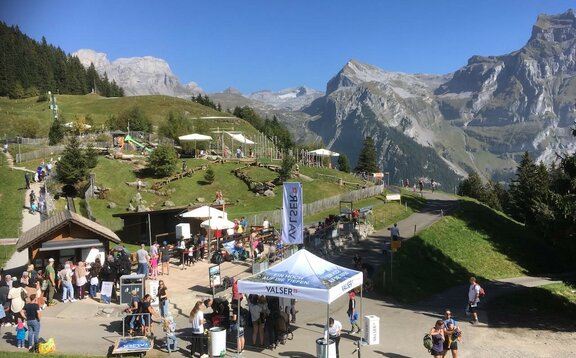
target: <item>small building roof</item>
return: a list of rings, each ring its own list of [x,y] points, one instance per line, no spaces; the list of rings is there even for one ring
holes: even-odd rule
[[[55,214],[44,221],[25,232],[21,235],[16,245],[17,252],[20,252],[41,241],[58,230],[65,226],[69,223],[73,223],[97,234],[115,243],[120,243],[121,241],[119,237],[111,230],[78,214],[65,210],[64,210]]]

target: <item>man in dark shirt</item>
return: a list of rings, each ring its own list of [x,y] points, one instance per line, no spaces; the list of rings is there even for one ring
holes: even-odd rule
[[[146,294],[142,300],[139,305],[139,311],[143,314],[142,317],[143,335],[147,336],[152,334],[151,318],[153,316],[161,320],[162,319],[155,310],[151,307],[151,298],[150,294]]]
[[[30,302],[25,305],[21,312],[21,314],[27,322],[28,330],[28,345],[30,349],[37,345],[39,337],[40,330],[41,310],[37,302],[37,298],[35,294],[31,294],[30,297]]]

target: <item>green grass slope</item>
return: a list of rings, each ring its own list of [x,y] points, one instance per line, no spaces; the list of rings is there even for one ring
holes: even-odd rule
[[[57,103],[65,121],[72,121],[78,115],[90,115],[94,121],[96,128],[101,128],[110,115],[116,115],[124,110],[131,108],[135,106],[141,109],[156,126],[164,122],[169,112],[187,113],[190,118],[195,118],[205,116],[228,116],[226,114],[187,100],[168,96],[141,96],[109,98],[91,94],[82,96],[66,95],[57,95]],[[3,129],[2,133],[10,137],[17,136],[28,136],[33,133],[37,137],[47,137],[49,128],[54,118],[48,102],[37,102],[37,97],[18,100],[11,100],[0,96],[0,125]],[[222,119],[214,120],[214,127],[228,128],[233,126],[235,130],[254,131],[252,127],[242,120],[232,118],[228,119]]]
[[[277,186],[274,190],[276,196],[271,198],[262,196],[257,196],[251,192],[246,184],[232,174],[232,170],[244,166],[236,163],[212,164],[204,160],[186,159],[188,168],[194,168],[208,164],[213,170],[215,174],[215,180],[211,185],[204,182],[204,171],[198,171],[190,177],[171,182],[163,189],[167,195],[163,196],[143,192],[142,197],[152,209],[162,209],[162,203],[168,200],[172,201],[178,206],[184,206],[190,204],[199,204],[196,199],[203,198],[208,202],[213,201],[216,191],[222,191],[227,202],[233,204],[226,209],[231,217],[247,216],[261,212],[279,209],[282,205],[282,186]],[[122,224],[120,219],[111,217],[113,214],[125,212],[130,200],[137,192],[136,188],[128,186],[125,182],[133,182],[140,178],[150,187],[157,179],[143,176],[141,169],[146,163],[144,159],[132,162],[107,159],[101,156],[97,166],[94,170],[97,185],[110,189],[106,200],[94,199],[90,200],[90,205],[96,218],[104,225],[114,230],[120,230]],[[304,201],[308,203],[356,189],[356,186],[339,186],[335,180],[317,174],[329,173],[333,176],[341,177],[348,182],[361,183],[356,177],[335,170],[306,168],[304,172],[314,180],[305,182],[303,186],[304,194]],[[277,177],[277,173],[264,168],[256,167],[249,167],[245,170],[251,178],[263,181],[271,181]],[[106,207],[109,202],[114,202],[118,204],[118,208],[110,209]],[[299,181],[298,177],[290,180]]]
[[[390,294],[399,299],[409,301],[420,299],[466,281],[471,274],[484,279],[493,279],[554,272],[569,269],[569,258],[560,256],[557,251],[528,228],[476,201],[462,199],[459,204],[457,211],[424,231],[419,235],[405,242],[400,250],[394,257],[394,281],[387,289]]]

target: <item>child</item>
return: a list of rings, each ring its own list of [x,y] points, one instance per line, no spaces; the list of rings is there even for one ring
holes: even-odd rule
[[[27,329],[24,326],[24,324],[21,318],[18,318],[18,322],[16,327],[16,331],[17,347],[20,348],[26,348],[24,342],[25,344],[26,333]]]
[[[151,274],[151,279],[155,280],[157,279],[158,271],[158,258],[159,258],[158,254],[154,254],[151,260],[150,261],[152,271]]]
[[[170,354],[172,350],[174,351],[178,351],[177,344],[177,338],[175,334],[176,326],[172,316],[167,316],[165,318],[163,326],[164,326],[164,330],[166,333],[166,348]]]

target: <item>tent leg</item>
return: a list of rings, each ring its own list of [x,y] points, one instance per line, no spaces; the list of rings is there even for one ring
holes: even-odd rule
[[[363,312],[363,285],[361,285],[360,291],[361,296],[360,307],[361,330],[365,330],[365,328],[363,324],[363,317],[364,319]],[[361,356],[361,349],[363,341],[362,335],[360,335],[358,342],[358,358],[362,357]],[[362,332],[365,334],[366,334],[366,332]]]
[[[240,320],[240,306],[241,302],[239,299],[237,302],[237,314],[236,319],[237,337],[237,353],[236,357],[241,357],[240,353],[239,342],[239,334],[240,324],[239,326]]]
[[[329,358],[329,331],[328,333],[329,325],[330,311],[329,306],[331,305],[327,304],[327,319],[325,333],[325,342],[326,346],[325,353],[325,358]]]

